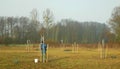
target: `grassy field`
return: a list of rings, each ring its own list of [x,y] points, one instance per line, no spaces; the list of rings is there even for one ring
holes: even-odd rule
[[[63,49],[57,48],[49,48],[49,55],[48,53],[49,59],[47,63],[44,63],[40,62],[40,52],[38,48],[37,47],[33,49],[28,52],[26,51],[26,47],[24,46],[1,46],[0,49],[0,69],[120,69],[119,66],[120,68],[120,49],[108,49],[108,51],[107,58],[105,59],[101,59],[100,60],[98,51],[95,47],[94,49],[92,48],[79,48],[79,51],[75,53],[71,52],[72,48],[61,48]],[[39,62],[38,63],[34,63],[34,59],[37,58],[39,59]]]

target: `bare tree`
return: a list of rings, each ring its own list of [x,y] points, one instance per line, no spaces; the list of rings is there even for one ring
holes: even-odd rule
[[[46,9],[43,13],[43,22],[45,26],[46,30],[46,36],[48,39],[48,35],[49,29],[53,23],[53,15],[52,11],[49,10],[51,9]]]
[[[34,41],[38,39],[38,38],[39,32],[38,34],[40,26],[40,21],[39,23],[38,18],[39,20],[38,15],[39,17],[37,9],[33,9],[30,14],[31,16],[31,20],[30,27],[31,31],[30,35],[31,35],[30,39],[34,40]]]
[[[110,22],[110,24],[113,29],[113,31],[117,36],[118,41],[120,41],[120,6],[119,6],[115,8],[114,9],[112,15],[112,19],[111,17],[109,24]]]

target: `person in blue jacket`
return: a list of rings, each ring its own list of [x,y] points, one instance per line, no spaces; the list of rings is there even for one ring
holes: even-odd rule
[[[46,50],[47,52],[47,46],[42,40],[41,47],[42,59],[43,64],[46,60],[47,58]]]

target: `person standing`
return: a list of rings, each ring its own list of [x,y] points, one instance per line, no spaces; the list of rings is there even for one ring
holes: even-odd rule
[[[42,60],[43,63],[46,62],[47,56],[46,52],[47,50],[47,45],[42,41],[41,45],[40,43],[41,48]]]

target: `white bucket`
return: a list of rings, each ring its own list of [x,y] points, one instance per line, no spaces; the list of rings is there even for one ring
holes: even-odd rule
[[[38,59],[34,59],[34,62],[37,63],[38,63]]]

